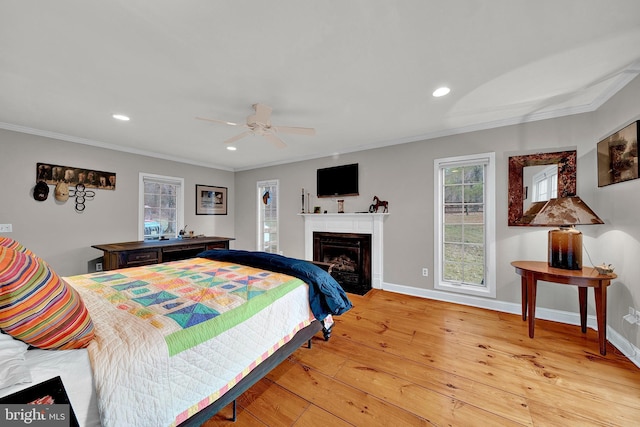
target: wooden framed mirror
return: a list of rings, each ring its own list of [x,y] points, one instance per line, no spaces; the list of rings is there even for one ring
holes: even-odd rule
[[[553,165],[557,165],[557,194],[550,194],[547,200],[550,198],[571,196],[576,194],[576,168],[577,154],[576,150],[568,150],[559,152],[528,154],[530,155],[510,156],[508,162],[508,226],[530,226],[529,222],[542,207],[546,201],[540,199],[525,205],[526,200],[537,200],[533,196],[533,188],[529,189],[529,183],[524,181],[525,174],[531,177],[532,173],[525,173],[525,168]]]

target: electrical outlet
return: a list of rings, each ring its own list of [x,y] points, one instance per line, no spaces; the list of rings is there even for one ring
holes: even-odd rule
[[[422,275],[426,277],[428,277],[428,268],[423,268],[422,271]]]
[[[0,233],[5,233],[12,232],[12,224],[0,224]]]
[[[98,262],[95,264],[95,268],[96,272],[104,271],[103,270],[103,264],[102,262]]]
[[[631,324],[640,324],[640,311],[637,310],[632,307],[629,307],[629,311],[627,315],[623,316],[624,320]]]

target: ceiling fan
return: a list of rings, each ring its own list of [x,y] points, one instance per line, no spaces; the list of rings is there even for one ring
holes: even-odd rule
[[[260,135],[264,137],[278,148],[282,148],[287,145],[275,134],[280,133],[284,133],[304,135],[315,135],[315,129],[311,128],[284,126],[272,126],[270,119],[272,110],[270,107],[263,104],[256,103],[252,105],[255,114],[247,116],[246,124],[242,124],[221,120],[208,118],[196,117],[196,119],[234,126],[241,126],[249,129],[241,133],[224,141],[225,144],[231,144],[249,135]]]

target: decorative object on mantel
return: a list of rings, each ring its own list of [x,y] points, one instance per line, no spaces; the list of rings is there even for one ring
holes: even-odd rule
[[[597,143],[598,187],[601,187],[617,183],[639,178],[638,153],[638,136],[640,128],[638,120],[634,122]]]
[[[37,181],[44,181],[50,185],[55,185],[60,182],[63,182],[70,186],[75,186],[82,183],[86,188],[95,188],[109,190],[115,190],[116,186],[116,174],[112,172],[106,172],[83,168],[65,166],[43,163],[37,163]]]
[[[549,200],[535,216],[530,224],[541,226],[559,226],[559,229],[550,230],[548,236],[548,263],[550,267],[572,270],[582,270],[582,234],[574,225],[605,224],[578,196],[569,196]]]
[[[196,184],[196,215],[227,215],[227,187],[221,187]]]
[[[338,213],[344,213],[344,199],[339,199],[338,201],[337,199],[338,207]]]
[[[373,202],[374,202],[369,208],[369,212],[372,213],[377,213],[382,206],[383,210],[383,214],[384,213],[388,212],[388,201],[382,201],[376,196],[373,197]]]
[[[301,199],[301,213],[305,214],[305,195],[304,188],[302,188]]]
[[[577,150],[568,150],[564,151],[513,156],[509,157],[508,162],[508,226],[528,226],[532,224],[528,221],[533,217],[530,206],[527,210],[527,216],[524,215],[525,210],[524,203],[524,187],[523,176],[525,167],[556,164],[558,165],[558,193],[555,197],[564,197],[571,196],[576,194],[576,174]]]
[[[69,195],[76,198],[76,202],[75,209],[78,213],[83,212],[85,208],[85,200],[93,200],[95,195],[95,191],[90,190],[86,190],[85,186],[79,182],[76,186],[75,190],[70,190]]]

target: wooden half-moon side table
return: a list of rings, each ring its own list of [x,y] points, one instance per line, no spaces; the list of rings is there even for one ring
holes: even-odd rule
[[[522,301],[522,319],[527,321],[527,312],[528,316],[529,337],[534,338],[536,296],[538,280],[555,283],[578,286],[581,330],[586,334],[587,306],[587,289],[590,287],[594,289],[600,354],[606,355],[606,321],[607,299],[607,288],[613,279],[617,278],[616,274],[600,275],[596,269],[589,267],[584,267],[580,270],[569,270],[550,267],[547,262],[529,261],[515,261],[510,263],[521,277]]]

